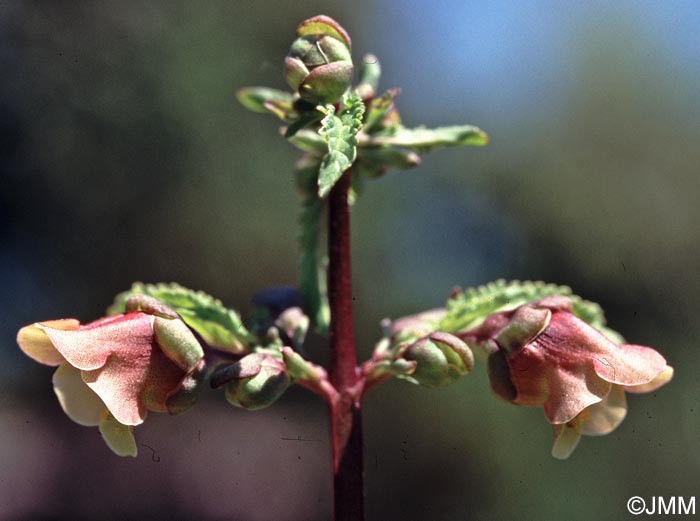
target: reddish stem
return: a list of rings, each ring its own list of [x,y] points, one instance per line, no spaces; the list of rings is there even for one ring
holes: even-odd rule
[[[357,365],[354,340],[352,309],[351,254],[350,241],[350,213],[348,197],[352,174],[348,169],[332,189],[329,196],[328,252],[329,256],[328,275],[328,295],[331,314],[330,331],[330,381],[337,392],[337,399],[330,405],[331,427],[331,442],[334,476],[334,508],[336,521],[364,521],[363,502],[363,450],[360,401],[362,381]]]

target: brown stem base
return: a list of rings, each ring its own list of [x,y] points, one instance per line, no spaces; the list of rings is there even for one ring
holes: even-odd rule
[[[362,433],[361,410],[358,404],[349,411],[350,415],[351,428],[345,449],[340,457],[334,477],[334,521],[364,521],[363,458],[363,442]]]

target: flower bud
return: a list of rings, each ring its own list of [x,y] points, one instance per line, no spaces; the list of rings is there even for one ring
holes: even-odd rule
[[[303,100],[313,103],[336,103],[350,85],[353,73],[353,66],[350,50],[351,45],[349,36],[339,24],[329,17],[321,15],[302,22],[297,29],[297,38],[293,43],[285,60],[285,79],[292,89],[298,92]]]
[[[430,387],[441,387],[452,383],[459,377],[469,373],[473,366],[473,356],[467,345],[458,338],[446,333],[438,332],[426,336],[407,346],[401,354],[402,359],[416,362],[416,367],[410,378],[417,383]]]
[[[271,327],[276,329],[275,335],[279,337],[284,344],[291,345],[296,349],[300,351],[309,327],[309,319],[303,311],[303,297],[299,291],[290,287],[276,287],[259,292],[252,298],[253,310],[251,321],[253,330],[262,338],[269,337]]]
[[[250,410],[262,409],[271,405],[284,393],[291,382],[284,363],[271,355],[260,353],[254,353],[246,356],[234,364],[221,369],[213,376],[211,384],[214,388],[226,383],[225,394],[227,401],[235,406]]]

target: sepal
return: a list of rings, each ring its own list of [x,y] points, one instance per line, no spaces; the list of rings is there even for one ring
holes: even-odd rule
[[[283,362],[267,353],[252,353],[233,364],[218,369],[212,377],[211,384],[214,388],[225,385],[225,396],[228,402],[235,406],[249,410],[258,410],[272,405],[286,390],[290,384],[289,375]]]
[[[174,283],[145,284],[140,282],[135,282],[131,289],[116,296],[114,302],[108,310],[108,314],[124,313],[128,302],[134,295],[144,295],[155,299],[177,313],[188,326],[201,336],[204,341],[212,348],[236,354],[242,354],[250,351],[250,345],[256,341],[244,326],[239,315],[234,310],[228,309],[218,300],[203,292],[191,290]]]

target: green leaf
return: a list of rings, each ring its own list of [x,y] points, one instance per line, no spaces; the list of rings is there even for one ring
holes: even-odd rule
[[[309,126],[318,121],[321,120],[321,115],[316,111],[313,111],[304,113],[285,130],[284,137],[288,139],[292,137],[301,130],[306,127]]]
[[[449,146],[468,145],[484,145],[488,143],[488,136],[483,131],[476,127],[468,125],[440,127],[433,129],[422,127],[411,129],[399,126],[392,135],[380,136],[372,136],[362,144],[367,146],[378,145],[392,145],[410,149],[419,152],[426,152]]]
[[[131,289],[116,296],[114,302],[108,310],[108,314],[124,313],[126,307],[126,303],[130,296],[142,294],[155,298],[179,313],[185,323],[200,335],[211,347],[237,354],[241,354],[249,351],[248,345],[255,341],[254,337],[245,328],[239,316],[235,311],[225,308],[220,301],[203,292],[190,290],[174,283],[145,284],[137,281],[132,285]]]
[[[325,205],[325,200],[319,198],[316,192],[317,173],[321,162],[320,158],[305,155],[304,161],[297,164],[297,178],[301,184],[300,188],[304,196],[300,220],[301,230],[298,240],[301,252],[299,288],[304,298],[305,310],[310,319],[311,323],[320,334],[326,334],[330,319],[330,312],[326,293],[325,268],[325,256],[321,255],[320,247],[321,221]]]
[[[370,133],[380,127],[382,122],[389,112],[394,106],[394,100],[400,92],[400,89],[390,89],[381,96],[372,99],[367,107],[367,112],[364,121],[363,132]]]
[[[296,132],[292,137],[288,137],[288,141],[299,149],[306,152],[316,152],[325,153],[327,150],[327,143],[318,133],[308,129],[303,129]]]
[[[293,103],[285,101],[273,100],[264,101],[264,107],[270,113],[276,116],[281,120],[287,123],[293,122],[299,119],[299,115],[295,109]]]
[[[239,102],[245,107],[252,111],[260,113],[273,112],[270,107],[266,107],[266,102],[271,102],[272,107],[288,106],[291,108],[293,101],[293,96],[288,92],[278,90],[265,87],[246,87],[236,90],[236,96]]]
[[[356,158],[357,152],[357,134],[362,125],[362,119],[365,107],[360,97],[356,93],[342,97],[339,115],[335,115],[335,109],[331,104],[323,108],[319,106],[319,110],[325,114],[319,134],[327,141],[328,151],[324,157],[320,167],[318,182],[318,193],[320,197],[325,197],[347,169],[352,165]]]
[[[573,314],[598,329],[603,329],[605,325],[605,319],[602,309],[598,304],[585,300],[578,296],[573,294],[571,288],[537,281],[510,281],[499,280],[483,286],[466,289],[447,302],[447,313],[438,326],[436,330],[451,333],[456,333],[471,329],[478,326],[491,314],[512,309],[521,305],[545,296],[560,295],[568,297],[573,303]]]
[[[391,147],[380,147],[376,148],[359,148],[356,164],[357,170],[361,175],[368,177],[377,177],[381,175],[391,168],[394,168],[403,170],[412,168],[420,164],[421,160],[419,156],[414,152],[399,149]]]

